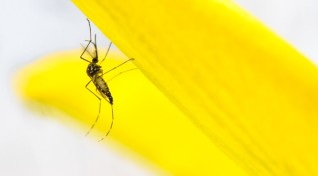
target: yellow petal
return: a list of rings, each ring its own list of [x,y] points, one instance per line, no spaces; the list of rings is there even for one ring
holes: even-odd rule
[[[204,0],[172,1],[168,0],[154,1],[130,0],[112,0],[102,1],[72,0],[76,5],[121,49],[129,56],[136,58],[136,63],[153,83],[158,87],[215,143],[226,153],[254,175],[318,175],[316,167],[318,142],[314,138],[317,134],[317,117],[318,113],[317,102],[318,75],[317,68],[287,43],[270,31],[254,18],[231,1],[213,0]]]
[[[109,87],[114,99],[114,113],[115,119],[113,128],[109,135],[103,142],[110,142],[112,138],[129,147],[144,157],[150,164],[143,161],[138,161],[151,168],[155,169],[152,165],[158,166],[165,171],[177,175],[245,175],[245,171],[240,168],[230,159],[225,155],[176,108],[149,80],[148,81],[138,69],[121,75],[113,79],[109,83]],[[85,72],[88,63],[79,59],[80,50],[57,53],[49,56],[29,65],[20,71],[17,77],[16,86],[20,95],[31,105],[43,111],[43,109],[33,103],[38,102],[55,107],[64,111],[71,115],[76,121],[82,123],[80,132],[84,135],[95,119],[98,113],[98,99],[85,88],[85,86],[89,80]],[[111,119],[111,112],[109,104],[103,100],[100,119],[90,135],[97,135],[96,142],[105,135],[109,127]],[[107,70],[122,62],[119,58],[124,59],[118,55],[112,55],[105,61],[104,70]],[[122,71],[135,67],[130,63],[104,76],[105,80],[112,77]],[[64,116],[58,116],[58,119],[69,125],[74,126],[74,120],[65,118]],[[120,153],[122,150],[118,149],[118,145],[114,145]],[[125,152],[127,157],[132,155]],[[93,85],[90,89],[94,90]]]
[[[197,131],[187,121],[175,122],[176,119],[184,119],[183,115],[174,109],[169,109],[172,105],[157,93],[146,91],[152,86],[132,76],[125,76],[130,82],[114,85],[114,91],[118,90],[121,93],[115,93],[118,103],[115,110],[117,122],[117,129],[112,130],[112,136],[131,147],[171,173],[182,175],[238,175],[244,173],[214,148],[211,141],[237,163],[253,175],[317,175],[317,143],[314,137],[317,133],[316,127],[317,107],[317,68],[300,54],[231,1],[212,0],[192,1],[168,1],[112,0],[98,1],[72,0],[115,44],[129,56],[136,59],[135,63],[156,86],[193,121],[206,136]],[[35,67],[34,72],[29,70],[21,73],[33,73],[26,85],[33,85],[25,90],[28,97],[57,106],[81,119],[94,116],[94,109],[99,104],[88,94],[84,94],[85,86],[78,90],[80,84],[73,86],[77,79],[84,80],[84,76],[79,77],[80,67],[59,63],[55,65],[46,61],[47,67]],[[63,88],[59,91],[49,89],[53,84]],[[46,72],[47,68],[54,69],[49,75],[35,73]],[[139,102],[144,95],[148,100]],[[88,100],[83,106],[80,99]],[[52,96],[53,92],[57,92],[59,96]],[[130,86],[141,86],[134,89]],[[105,126],[97,128],[105,130]],[[142,91],[138,95],[135,91]],[[213,173],[216,169],[219,173]],[[85,70],[84,64],[81,68]]]

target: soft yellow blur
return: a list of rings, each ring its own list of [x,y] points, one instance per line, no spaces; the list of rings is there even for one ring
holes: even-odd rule
[[[153,165],[158,166],[163,170],[174,175],[245,175],[245,173],[231,160],[216,148],[212,142],[199,130],[148,80],[143,75],[139,70],[135,70],[122,74],[109,82],[109,87],[114,98],[114,113],[115,119],[113,128],[109,135],[103,142],[109,143],[113,139],[137,152],[150,162],[149,166]],[[20,71],[17,77],[16,86],[21,97],[28,102],[38,102],[55,107],[64,111],[72,117],[66,120],[64,116],[57,118],[69,125],[74,125],[74,121],[82,123],[81,128],[83,136],[87,131],[97,115],[98,111],[98,99],[88,91],[85,87],[89,79],[86,73],[86,68],[88,63],[79,59],[80,50],[53,54],[29,65]],[[95,141],[103,137],[109,128],[111,117],[110,105],[106,101],[102,101],[102,110],[100,119],[90,135],[96,137]],[[119,55],[111,55],[103,64],[105,71],[124,61]],[[111,79],[112,77],[121,72],[136,67],[129,63],[104,76],[105,80]],[[90,86],[91,90],[95,90],[94,86]]]

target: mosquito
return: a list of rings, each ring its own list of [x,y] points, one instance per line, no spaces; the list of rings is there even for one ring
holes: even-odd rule
[[[103,76],[111,71],[112,71],[130,61],[134,60],[134,58],[131,58],[103,73],[102,67],[101,64],[106,58],[111,47],[112,43],[111,41],[109,45],[105,55],[101,62],[99,63],[97,46],[96,39],[96,34],[93,42],[92,38],[91,25],[89,20],[87,19],[89,27],[89,31],[90,39],[85,41],[89,42],[88,43],[85,48],[82,44],[84,48],[84,50],[80,56],[80,60],[81,59],[89,63],[86,72],[90,79],[90,81],[85,85],[86,89],[90,91],[99,101],[99,107],[98,114],[95,120],[88,131],[87,130],[86,136],[88,135],[95,126],[99,118],[101,110],[101,106],[102,98],[106,100],[110,105],[111,106],[112,120],[109,129],[104,137],[103,137],[98,141],[102,141],[105,137],[107,137],[111,130],[113,125],[114,120],[113,105],[113,98],[106,82],[103,78]],[[101,95],[101,97],[88,88],[88,86],[91,82],[95,85],[96,89],[96,92]],[[88,52],[88,54],[92,57],[91,61],[84,58],[83,56],[85,52]],[[89,52],[88,50],[88,48],[90,44],[92,44],[94,49],[94,55]],[[127,71],[119,73],[118,75],[123,73]],[[134,69],[132,69],[128,70],[129,71]]]

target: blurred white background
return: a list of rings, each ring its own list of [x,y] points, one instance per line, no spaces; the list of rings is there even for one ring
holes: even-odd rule
[[[286,40],[301,52],[310,59],[318,65],[318,46],[317,48],[318,40],[318,1],[312,0],[265,0],[261,1],[253,0],[234,0],[248,11],[259,19],[274,31]]]
[[[15,71],[25,64],[55,51],[78,48],[80,43],[86,38],[88,33],[86,18],[70,1],[60,0],[29,0],[25,1],[19,0],[0,0],[0,108],[1,112],[0,123],[0,176],[7,176],[29,175],[36,176],[49,175],[69,176],[130,175],[152,175],[151,171],[124,157],[124,154],[116,153],[94,141],[64,126],[52,118],[44,118],[27,110],[19,101],[12,90],[12,79]],[[318,41],[318,10],[318,2],[313,0],[268,0],[264,1],[246,0],[235,0],[252,13],[303,53],[318,64],[318,53],[317,49]],[[108,41],[98,32],[99,41],[103,40]]]

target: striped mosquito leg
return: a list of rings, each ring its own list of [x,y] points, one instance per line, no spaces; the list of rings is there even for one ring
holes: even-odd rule
[[[114,119],[113,106],[114,105],[111,105],[112,117],[112,121],[109,129],[105,136],[98,141],[99,142],[103,140],[104,140],[105,137],[107,137],[111,130],[113,125]]]
[[[89,90],[97,99],[98,97],[99,103],[99,109],[98,114],[94,122],[90,128],[85,135],[86,137],[88,135],[95,126],[99,118],[101,109],[101,98],[97,96],[94,92],[89,89],[88,86],[91,82],[90,80],[86,85],[87,86],[85,86],[87,90]]]

